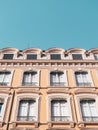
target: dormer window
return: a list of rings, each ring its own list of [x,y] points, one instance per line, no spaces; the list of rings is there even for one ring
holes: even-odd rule
[[[13,59],[14,54],[4,54],[3,57],[3,59],[10,59],[8,60]]]
[[[61,60],[61,54],[50,54],[50,58],[53,60]]]
[[[37,54],[27,54],[27,60],[36,60],[37,58]]]
[[[73,61],[74,60],[82,60],[83,59],[82,54],[72,54]]]
[[[94,54],[94,59],[97,60],[98,60],[98,54]]]

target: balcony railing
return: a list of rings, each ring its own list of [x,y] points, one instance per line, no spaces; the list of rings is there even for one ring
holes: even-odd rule
[[[37,85],[37,82],[23,82],[22,85],[25,86],[32,86]]]
[[[7,86],[9,82],[0,82],[0,85],[5,86]]]
[[[51,82],[50,85],[53,86],[65,86],[65,82]]]
[[[95,121],[93,122],[98,121],[98,116],[83,116],[83,120],[86,121]]]
[[[68,116],[51,116],[51,121],[70,121],[70,117]]]
[[[19,121],[35,121],[36,117],[34,116],[18,116],[17,119]]]
[[[84,86],[85,87],[86,86],[91,87],[92,83],[88,82],[89,83],[76,83],[77,86]]]

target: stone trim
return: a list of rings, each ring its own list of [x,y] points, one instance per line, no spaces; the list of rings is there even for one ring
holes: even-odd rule
[[[55,99],[61,99],[66,100],[68,104],[68,108],[70,117],[70,121],[67,122],[72,122],[73,120],[72,114],[72,110],[70,106],[71,106],[71,100],[72,96],[68,94],[64,95],[66,94],[58,93],[54,93],[56,94],[48,94],[47,98],[46,96],[47,108],[47,121],[50,122],[51,122],[51,101]],[[60,123],[61,123],[61,122],[60,121]]]

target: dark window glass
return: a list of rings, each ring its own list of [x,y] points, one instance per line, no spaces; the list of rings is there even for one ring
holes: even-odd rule
[[[52,54],[50,55],[52,60],[60,60],[61,59],[61,55],[59,54]]]
[[[82,60],[83,58],[82,59],[82,54],[72,54],[73,60]]]
[[[3,103],[0,103],[0,114],[2,109]]]
[[[27,59],[29,60],[33,60],[37,59],[37,54],[27,54]]]
[[[4,54],[3,57],[3,59],[13,59],[13,56],[15,55],[11,54]]]

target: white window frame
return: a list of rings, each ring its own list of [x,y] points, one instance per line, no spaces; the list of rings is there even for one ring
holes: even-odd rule
[[[74,79],[75,86],[79,88],[80,87],[80,88],[83,87],[94,87],[93,81],[92,77],[91,72],[90,70],[83,69],[77,70],[75,69],[73,73],[74,77],[73,75]],[[75,76],[75,72],[87,72],[88,74],[89,81],[91,81],[91,85],[89,86],[83,86],[82,84],[82,86],[78,86],[76,80]]]
[[[61,52],[55,51],[57,52],[51,52],[48,54],[48,58],[51,60],[60,60],[65,59],[64,54]],[[51,54],[60,54],[61,55],[61,59],[51,59]]]
[[[14,70],[7,69],[3,69],[3,67],[0,71],[1,72],[11,72],[9,81],[8,85],[5,86],[11,86],[13,74],[14,72]],[[1,86],[2,86],[2,85],[1,84]]]
[[[70,57],[73,61],[74,60],[72,54],[81,54],[82,56],[82,60],[86,59],[86,54],[85,56],[84,52],[79,51],[81,52],[78,51],[76,52],[71,52],[70,55],[71,53]],[[76,60],[78,60],[77,58]]]
[[[15,59],[16,55],[16,52],[8,51],[4,52],[2,52],[2,59],[5,60],[11,60]],[[13,59],[3,59],[4,54],[13,54]]]
[[[87,99],[94,99],[96,102],[96,110],[98,107],[98,96],[95,94],[90,94],[86,93],[88,94],[79,94],[75,95],[74,99],[75,97],[75,100],[76,108],[78,120],[78,122],[86,122],[88,121],[84,121],[82,117],[81,106],[80,105],[80,101],[84,99],[84,100]]]
[[[51,122],[51,101],[54,100],[58,99],[59,100],[66,100],[68,104],[68,112],[70,117],[70,121],[67,122],[71,122],[73,121],[72,112],[72,111],[71,107],[72,109],[71,104],[71,96],[68,94],[63,94],[57,93],[59,94],[50,94],[46,97],[47,107],[47,122]],[[68,121],[64,121],[66,122]],[[53,120],[53,122],[54,122],[54,121]],[[57,122],[57,121],[56,120],[56,122]]]
[[[21,86],[23,86],[23,87],[27,87],[28,85],[22,85],[23,81],[24,72],[33,72],[34,71],[34,72],[37,72],[37,84],[36,85],[31,85],[31,87],[35,87],[36,86],[36,87],[39,87],[39,83],[40,83],[40,70],[29,68],[30,69],[24,70],[22,71],[21,76],[22,77],[20,81],[21,81],[20,84],[21,84]],[[30,87],[30,86],[29,87]]]
[[[4,117],[6,113],[7,104],[8,100],[8,94],[0,94],[0,100],[3,100],[3,104],[1,112],[2,117],[1,115],[0,119],[1,123],[4,119]]]
[[[55,87],[67,87],[68,85],[67,75],[67,71],[65,70],[58,69],[60,70],[56,69],[53,69],[55,70],[51,70],[49,71],[48,82],[48,86],[50,86],[52,87],[56,85],[51,86],[50,82],[50,78],[52,78],[50,76],[51,72],[63,72],[63,75],[65,76],[63,76],[65,84],[61,86],[59,85]]]
[[[15,104],[13,117],[11,117],[15,120],[13,121],[17,121],[17,118],[19,109],[20,101],[26,99],[30,100],[28,99],[32,100],[31,99],[35,101],[36,103],[35,107],[36,106],[35,108],[36,112],[35,116],[36,115],[35,121],[31,121],[33,122],[35,122],[39,121],[39,108],[40,110],[39,105],[39,95],[38,94],[34,94],[30,93],[28,94],[18,94],[15,98],[16,103]],[[26,121],[29,122],[30,122],[30,121]],[[19,122],[21,122],[20,120]]]
[[[30,52],[32,53],[26,53],[26,59],[28,60],[30,59],[27,59],[27,55],[30,54],[32,54],[37,55],[37,58],[33,60],[37,60],[38,59],[38,53],[34,52]],[[31,58],[30,60],[32,60]]]

